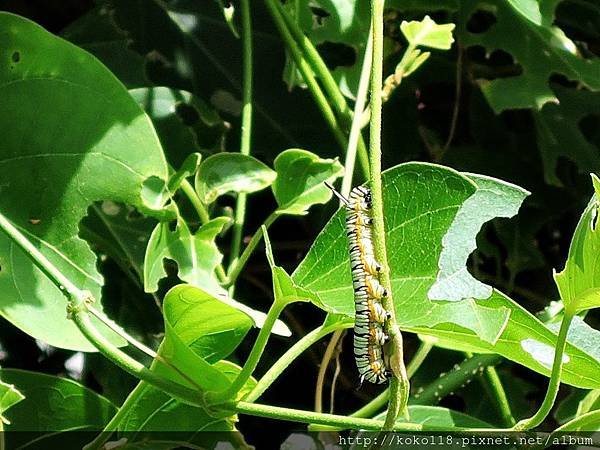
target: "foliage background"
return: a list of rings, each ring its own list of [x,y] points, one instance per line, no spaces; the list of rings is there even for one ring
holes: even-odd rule
[[[478,249],[470,257],[470,271],[480,279],[504,291],[531,312],[538,312],[558,296],[552,281],[552,269],[560,269],[566,257],[572,231],[592,191],[587,173],[600,169],[600,95],[593,91],[600,89],[600,6],[592,0],[547,1],[538,18],[526,7],[536,2],[478,1],[463,9],[453,0],[418,2],[395,0],[387,5],[399,8],[389,12],[386,24],[387,74],[394,68],[405,44],[397,28],[401,20],[420,19],[427,12],[439,23],[457,22],[456,43],[450,52],[434,53],[429,64],[401,85],[384,108],[384,167],[412,160],[439,162],[459,170],[490,175],[520,185],[531,192],[516,218],[496,220],[486,225],[478,237]],[[179,168],[188,152],[199,151],[206,155],[222,150],[238,151],[241,71],[241,44],[228,29],[217,1],[54,1],[6,1],[1,8],[29,18],[98,56],[130,89],[152,85],[174,87],[192,92],[204,104],[179,107],[179,116],[157,124],[170,163]],[[261,1],[252,2],[255,33],[255,126],[252,155],[270,165],[283,148],[303,147],[325,158],[342,154],[308,93],[297,86],[280,39]],[[119,404],[136,383],[133,379],[96,354],[86,354],[82,373],[77,362],[83,355],[40,345],[1,318],[1,365],[75,377]],[[321,25],[310,34],[339,80],[351,90],[356,79],[368,15],[367,1],[346,17],[338,0],[297,1],[287,3],[313,7],[298,19],[308,32],[315,23]],[[106,312],[150,343],[157,342],[163,321],[151,298],[110,258],[102,258],[99,267],[106,280],[104,295]],[[305,218],[282,218],[270,231],[278,262],[292,272],[333,210],[332,204],[315,208]],[[311,410],[314,385],[307,375],[315,376],[326,342],[311,348],[263,398],[268,403],[284,397],[288,406]],[[542,396],[546,378],[520,366],[504,362],[499,368],[516,416],[532,412]],[[256,253],[237,287],[238,296],[251,306],[264,310],[270,303],[269,268],[261,252]],[[335,412],[353,411],[374,395],[376,388],[366,386],[357,391],[349,334],[344,341],[338,391],[351,394],[336,397]],[[438,349],[413,379],[415,390],[460,360],[457,354]],[[441,404],[493,421],[478,405],[482,386],[475,382],[459,395],[448,396]],[[286,310],[283,318],[298,337],[323,321],[308,305],[297,304]],[[250,197],[246,229],[255,230],[276,205],[268,192]],[[552,23],[571,39],[585,62],[575,64],[547,43],[562,37]],[[266,370],[289,345],[285,338],[276,337],[258,371]],[[259,420],[245,416],[239,426],[250,442],[260,443]],[[273,425],[269,438],[285,438],[294,426]],[[416,349],[417,338],[407,337],[407,357]],[[162,293],[177,281],[174,275],[160,284]],[[599,326],[597,313],[592,311],[587,320],[595,329]],[[251,340],[244,341],[237,354],[243,356]],[[562,388],[561,398],[574,389]],[[516,3],[526,9],[519,16]],[[224,201],[221,208],[234,206]]]

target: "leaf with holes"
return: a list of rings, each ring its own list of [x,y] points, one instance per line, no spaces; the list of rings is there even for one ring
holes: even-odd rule
[[[557,102],[557,97],[550,87],[549,80],[552,75],[561,74],[571,80],[578,81],[592,90],[600,90],[600,58],[585,59],[578,55],[574,43],[566,36],[562,30],[552,24],[554,11],[549,8],[544,9],[540,25],[530,20],[538,21],[532,9],[515,8],[518,2],[507,2],[503,0],[480,0],[464,3],[460,9],[459,32],[464,47],[483,46],[489,54],[496,50],[502,50],[512,55],[515,62],[523,71],[513,76],[495,78],[490,81],[481,81],[481,88],[492,108],[498,113],[506,109],[527,108],[539,109],[547,102]],[[489,28],[481,32],[471,32],[467,28],[470,18],[479,11],[492,15],[494,21]],[[559,2],[550,2],[554,7]],[[533,3],[528,0],[527,4]]]
[[[538,320],[510,299],[473,278],[465,269],[466,258],[475,247],[475,236],[484,222],[498,215],[507,216],[514,215],[527,192],[515,186],[481,175],[463,174],[435,165],[411,163],[398,166],[383,173],[384,211],[391,278],[399,326],[403,329],[444,339],[450,348],[474,352],[495,352],[544,374],[549,374],[550,369],[546,362],[547,348],[553,348],[557,337]],[[352,285],[344,226],[344,213],[340,210],[325,227],[292,277],[296,284],[315,293],[327,311],[352,317],[354,313]],[[563,378],[566,383],[583,387],[600,387],[595,374],[600,368],[600,362],[586,351],[569,344],[566,353],[572,362],[564,365]]]
[[[96,268],[96,256],[79,236],[79,222],[87,213],[87,208],[96,201],[107,200],[126,203],[143,212],[158,216],[167,198],[165,185],[168,175],[166,162],[158,139],[150,121],[117,79],[94,57],[27,20],[11,14],[0,13],[0,88],[3,100],[0,105],[0,125],[3,130],[3,143],[0,149],[0,211],[32,241],[49,260],[79,288],[89,290],[100,300],[103,280]],[[94,350],[92,346],[65,316],[66,301],[64,296],[18,247],[2,234],[0,238],[0,313],[25,332],[54,346],[79,350]],[[110,332],[110,340],[119,344],[124,343]]]
[[[588,130],[597,130],[600,123],[600,92],[593,93],[588,91],[563,88],[559,86],[552,86],[560,103],[547,103],[541,109],[533,114],[539,149],[542,159],[544,170],[544,178],[548,183],[558,186],[563,185],[557,175],[558,163],[561,158],[567,158],[575,163],[580,172],[593,172],[600,173],[600,141],[594,141]]]

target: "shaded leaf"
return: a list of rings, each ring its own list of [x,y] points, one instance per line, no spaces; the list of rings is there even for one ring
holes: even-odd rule
[[[325,181],[331,182],[343,174],[343,166],[335,159],[323,159],[309,151],[298,149],[289,149],[278,155],[274,162],[274,166],[277,176],[272,186],[273,192],[279,206],[277,212],[281,214],[289,214],[302,215],[307,213],[310,206],[327,202],[333,194],[325,185]]]
[[[178,219],[175,230],[171,230],[171,224],[167,222],[160,222],[153,231],[147,247],[144,263],[144,284],[146,292],[155,292],[158,288],[158,281],[166,275],[163,265],[163,261],[166,257],[176,262],[178,266],[178,277],[193,285],[215,294],[224,293],[214,273],[216,267],[221,263],[222,255],[214,241],[225,225],[229,223],[230,219],[225,217],[218,217],[201,226],[196,233],[192,234],[184,220]]]
[[[80,288],[90,290],[96,299],[100,299],[103,280],[96,268],[96,258],[85,241],[78,236],[78,224],[92,203],[99,200],[110,200],[129,204],[143,212],[159,216],[167,197],[165,189],[167,169],[160,145],[149,119],[135,103],[118,80],[94,57],[27,20],[14,15],[2,13],[0,17],[0,53],[6,57],[0,62],[0,85],[3,100],[0,106],[0,124],[4,131],[0,157],[0,211],[27,236],[58,269]],[[0,235],[0,266],[1,314],[28,334],[58,347],[81,350],[95,349],[65,316],[66,301],[63,295],[7,237]],[[113,342],[123,344],[122,340],[105,331]]]
[[[540,109],[545,103],[558,100],[549,83],[550,77],[558,73],[572,80],[576,80],[593,90],[600,89],[600,62],[598,58],[584,59],[577,54],[575,45],[558,27],[551,25],[553,11],[544,11],[543,24],[539,25],[531,21],[532,9],[527,7],[526,16],[523,15],[523,8],[514,9],[515,5],[522,2],[507,2],[499,0],[481,0],[467,3],[460,10],[459,32],[466,47],[475,46],[483,46],[489,54],[496,50],[502,50],[512,55],[515,62],[522,68],[522,72],[510,77],[500,77],[480,83],[482,90],[492,108],[498,113],[506,109],[525,108]],[[471,32],[466,28],[470,18],[478,10],[493,13],[496,22],[483,32]],[[533,3],[528,0],[527,5]]]
[[[202,201],[206,204],[212,203],[220,196],[227,193],[252,193],[269,187],[275,179],[276,173],[254,157],[237,153],[221,153],[209,157],[202,163],[196,177],[196,189]]]
[[[26,398],[20,391],[16,389],[14,385],[10,384],[0,381],[0,420],[5,424],[10,424],[10,422],[5,416],[5,412],[13,406],[21,401]]]
[[[17,448],[32,445],[28,448],[62,448],[67,441],[74,448],[79,448],[90,440],[90,433],[73,433],[73,431],[95,431],[103,429],[117,409],[113,404],[98,394],[74,381],[49,375],[14,369],[0,369],[0,376],[4,382],[14,384],[25,397],[23,401],[15,405],[5,413],[10,422],[5,431],[22,431],[28,433],[6,433],[4,436],[7,441],[7,448]]]

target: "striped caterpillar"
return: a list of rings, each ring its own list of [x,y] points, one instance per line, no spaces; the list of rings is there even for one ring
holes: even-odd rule
[[[369,189],[361,186],[355,187],[347,199],[326,182],[325,183],[342,202],[346,209],[346,233],[348,237],[354,293],[355,311],[354,342],[354,354],[360,377],[360,384],[365,380],[377,384],[384,383],[388,377],[388,371],[384,356],[383,347],[389,338],[384,330],[385,323],[389,316],[382,303],[382,299],[387,296],[387,291],[379,282],[379,273],[382,267],[375,259],[371,236],[371,194]]]

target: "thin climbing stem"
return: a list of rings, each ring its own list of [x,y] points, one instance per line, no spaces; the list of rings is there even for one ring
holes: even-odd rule
[[[569,307],[565,307],[564,313],[555,347],[553,364],[550,379],[545,397],[538,411],[532,417],[521,420],[513,427],[514,430],[521,431],[537,427],[543,422],[550,412],[555,401],[560,383],[562,368],[563,356],[566,345],[566,341],[568,330],[574,316],[574,312]]]
[[[39,249],[35,247],[25,235],[26,231],[21,231],[14,225],[0,212],[0,228],[32,261],[55,285],[67,298],[69,301],[78,307],[86,303],[91,303],[94,301],[91,292],[79,289],[56,267],[46,257]]]
[[[244,400],[247,402],[253,402],[259,398],[273,383],[281,374],[282,372],[290,366],[292,362],[311,346],[325,336],[341,327],[348,328],[352,324],[342,324],[337,323],[330,325],[322,325],[304,336],[299,340],[278,359],[275,363],[263,376],[258,382],[256,386]]]
[[[252,123],[252,102],[253,80],[253,55],[252,32],[252,23],[250,5],[250,0],[241,0],[242,32],[243,60],[243,96],[240,153],[244,155],[250,155],[251,147]],[[240,192],[237,197],[236,202],[229,263],[230,267],[236,263],[240,252],[245,215],[247,198],[246,193]]]
[[[262,226],[255,233],[237,261],[230,269],[229,273],[227,275],[227,286],[234,284],[262,237]],[[263,224],[267,229],[271,226],[273,222],[277,219],[278,215],[277,210],[267,217],[267,218]]]
[[[101,432],[94,438],[94,440],[85,445],[82,450],[101,450],[110,437],[117,429],[124,417],[125,417],[130,413],[131,409],[137,402],[140,399],[148,384],[141,380],[130,393],[118,410]]]
[[[361,129],[362,131],[361,118],[365,107],[368,94],[372,60],[372,29],[370,29],[360,76],[359,84],[351,128],[349,136],[345,162],[345,170],[341,190],[342,195],[348,197],[351,190],[358,144],[362,138]]]
[[[87,312],[83,311],[75,311],[72,315],[72,319],[84,336],[105,356],[122,369],[134,376],[149,383],[154,386],[175,397],[198,406],[204,406],[204,403],[201,392],[171,381],[153,372],[140,363],[111,344],[95,327],[92,323]]]
[[[358,410],[351,414],[351,417],[372,417],[385,406],[389,398],[389,388],[387,388],[368,403]],[[422,364],[433,347],[433,343],[427,340],[426,341],[422,341],[411,361],[407,366],[406,372],[409,379],[413,376]]]
[[[232,383],[226,390],[219,392],[209,392],[207,395],[207,401],[211,404],[216,404],[230,400],[236,396],[248,380],[256,368],[265,348],[275,323],[282,311],[288,303],[287,301],[279,301],[275,300],[268,312],[263,325],[248,357],[241,371]]]
[[[293,60],[301,74],[303,79],[317,104],[323,116],[330,128],[336,140],[341,147],[345,149],[347,146],[347,139],[342,130],[336,116],[323,91],[317,81],[313,69],[306,61],[298,44],[293,37],[286,24],[277,6],[277,0],[265,0],[266,6],[274,21],[276,26],[284,41]]]
[[[490,397],[493,398],[496,405],[502,421],[502,425],[506,427],[511,427],[515,425],[515,420],[512,414],[506,393],[496,370],[492,365],[485,368],[484,372],[487,383],[486,384],[490,391]]]
[[[323,412],[322,404],[323,388],[326,373],[337,346],[343,335],[343,330],[336,330],[334,333],[327,346],[320,365],[317,376],[317,380],[315,388],[315,412]]]
[[[194,208],[199,217],[201,224],[204,224],[211,220],[207,209],[198,196],[196,192],[188,180],[184,179],[182,182],[180,187]],[[219,282],[223,284],[227,282],[227,277],[224,269],[222,264],[219,264],[215,270],[216,275]]]
[[[348,126],[353,120],[354,116],[347,103],[336,81],[329,70],[324,61],[310,39],[306,36],[300,27],[294,20],[281,2],[277,0],[266,0],[270,3],[277,7],[280,15],[284,20],[287,27],[302,51],[302,55],[323,85],[323,89],[333,107],[337,113],[342,119],[344,125]],[[356,135],[355,152],[358,148],[359,163],[364,178],[368,178],[368,156],[366,146],[361,134]],[[361,94],[357,93],[357,102]],[[360,112],[364,109],[364,102]],[[364,56],[366,61],[367,55]]]
[[[386,349],[392,374],[390,382],[390,400],[388,404],[388,411],[383,429],[391,431],[399,414],[402,413],[404,417],[408,418],[407,404],[409,393],[409,382],[403,359],[403,349],[402,336],[396,322],[395,313],[385,239],[385,230],[383,210],[383,193],[381,175],[381,154],[382,94],[381,90],[383,74],[383,22],[384,0],[371,0],[373,55],[370,90],[371,100],[370,141],[369,155],[370,167],[370,183],[372,198],[373,230],[373,241],[375,258],[382,264],[380,282],[389,294],[383,299],[383,306],[389,312],[390,316],[386,323],[386,329],[391,341],[386,345]]]
[[[370,419],[359,418],[301,410],[244,402],[246,401],[242,401],[230,406],[231,410],[241,414],[245,414],[254,416],[305,423],[332,426],[337,428],[348,429],[380,430],[383,425],[383,421]],[[419,424],[409,423],[395,423],[393,430],[418,431],[423,430],[423,426]]]
[[[184,179],[181,184],[180,188],[186,196],[192,205],[198,216],[202,225],[206,223],[210,220],[210,217],[207,209],[198,196],[191,184],[188,180]]]

